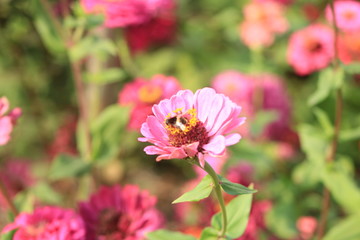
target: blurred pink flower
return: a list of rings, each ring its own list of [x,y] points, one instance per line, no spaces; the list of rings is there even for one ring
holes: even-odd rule
[[[340,60],[345,64],[349,64],[355,61],[360,61],[360,32],[349,32],[347,33],[341,34],[338,40],[338,51]]]
[[[238,117],[241,111],[241,108],[224,95],[216,93],[214,89],[208,88],[203,88],[194,93],[189,90],[184,90],[180,91],[169,99],[162,100],[159,104],[154,105],[152,109],[155,116],[148,116],[146,122],[142,124],[141,132],[144,137],[139,138],[139,141],[153,143],[155,146],[148,146],[144,149],[147,154],[154,155],[160,155],[155,159],[158,161],[165,159],[180,159],[198,156],[201,166],[204,166],[206,156],[219,157],[224,155],[226,147],[237,143],[241,139],[240,134],[236,133],[229,133],[241,125],[246,119]]]
[[[284,16],[284,7],[280,4],[276,2],[272,1],[265,1],[261,2],[252,2],[244,6],[244,22],[240,26],[240,36],[244,43],[251,48],[256,48],[270,46],[273,42],[276,34],[280,33],[284,33],[288,28],[288,24],[287,20]]]
[[[229,70],[221,73],[214,77],[212,85],[216,91],[228,95],[236,104],[243,106],[244,114],[250,117],[256,116],[256,101],[258,105],[259,103],[256,98],[260,99],[260,104],[259,109],[268,110],[274,110],[278,115],[278,119],[270,124],[265,128],[264,135],[273,140],[280,140],[282,134],[285,129],[289,128],[290,122],[290,100],[282,81],[279,77],[270,74],[266,74],[255,76],[249,76],[233,70]],[[245,135],[249,135],[249,132],[245,132],[241,129],[241,133]],[[246,127],[246,129],[250,129],[250,127]]]
[[[1,97],[0,100],[0,146],[3,145],[7,144],[10,139],[10,135],[13,129],[14,124],[15,124],[17,119],[21,116],[21,110],[20,108],[16,108],[11,111],[6,115],[5,115],[7,111],[8,113],[9,107],[9,102],[7,98],[5,97]]]
[[[157,16],[142,24],[129,26],[129,27],[125,29],[125,36],[128,42],[131,49],[134,53],[145,50],[153,46],[162,45],[170,43],[175,39],[176,27],[175,4],[172,0],[168,3]]]
[[[111,0],[113,1],[105,0],[81,0],[80,2],[86,13],[100,13],[105,15],[105,21],[104,26],[110,28],[123,27],[127,27],[132,25],[141,24],[149,20],[153,17],[157,15],[162,8],[167,6],[169,0]]]
[[[317,227],[317,219],[311,216],[301,216],[297,221],[296,225],[302,239],[307,240],[312,238],[314,234]]]
[[[163,218],[160,212],[155,208],[156,198],[152,196],[146,191],[141,191],[136,185],[127,185],[123,187],[118,186],[108,187],[102,187],[95,193],[91,196],[89,201],[80,203],[79,208],[80,213],[85,223],[87,232],[86,237],[87,240],[102,240],[111,239],[134,240],[140,240],[145,239],[145,234],[160,228],[162,226]]]
[[[292,3],[294,1],[292,0],[255,0],[255,1],[260,3],[267,2],[276,2],[284,5],[288,5]]]
[[[251,48],[255,48],[266,47],[272,45],[274,41],[274,34],[266,28],[266,26],[262,23],[256,22],[246,21],[242,23],[241,22],[239,30],[240,32],[240,37],[245,45]]]
[[[253,179],[253,176],[255,171],[254,166],[250,164],[251,163],[245,161],[241,161],[236,165],[229,168],[226,175],[228,180],[230,180],[232,182],[238,183],[244,185],[244,186],[248,186],[252,183]]]
[[[120,105],[132,105],[132,108],[130,117],[129,128],[135,130],[139,130],[142,124],[146,119],[148,115],[152,114],[151,109],[154,103],[158,103],[161,99],[169,98],[182,88],[181,87],[177,79],[171,76],[155,75],[148,81],[144,79],[140,78],[135,79],[133,82],[127,83],[124,87],[119,93],[119,99],[118,101]]]
[[[25,160],[14,159],[10,159],[3,164],[0,169],[0,181],[2,181],[7,190],[8,194],[13,197],[19,192],[26,190],[27,187],[32,185],[35,181],[35,180],[31,173],[30,168],[30,163]],[[7,203],[3,195],[0,192],[0,208],[8,208]]]
[[[292,65],[296,73],[300,75],[306,75],[326,67],[331,61],[334,54],[333,44],[333,40],[334,36],[333,31],[328,27],[324,25],[318,24],[314,24],[307,27],[292,34],[290,38],[289,43],[287,54],[287,59],[290,65]]]
[[[290,123],[291,114],[290,105],[290,100],[289,98],[282,80],[278,77],[274,75],[269,74],[266,74],[258,76],[257,86],[262,92],[263,103],[262,108],[265,110],[275,110],[278,115],[278,119],[267,126],[265,130],[265,135],[274,140],[280,140],[283,133],[289,127]]]
[[[17,229],[12,240],[48,240],[52,239],[63,240],[85,240],[85,230],[83,221],[73,210],[50,206],[46,206],[44,207],[38,208],[32,213],[22,213],[18,215],[13,223],[7,225],[3,230],[4,233]]]
[[[338,28],[344,31],[359,31],[360,29],[360,3],[357,1],[345,0],[341,0],[343,1],[335,1],[334,3],[334,7],[336,19],[336,23]],[[333,21],[333,16],[332,11],[330,5],[328,5],[325,10],[327,19],[331,24]]]

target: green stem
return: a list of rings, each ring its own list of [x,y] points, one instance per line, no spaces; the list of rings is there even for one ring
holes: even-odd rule
[[[219,236],[220,239],[225,238],[225,234],[227,229],[227,217],[225,203],[222,193],[220,185],[220,181],[216,173],[212,167],[206,162],[205,161],[205,165],[203,169],[210,175],[213,181],[215,189],[215,193],[219,202],[222,213],[222,228],[220,233]]]

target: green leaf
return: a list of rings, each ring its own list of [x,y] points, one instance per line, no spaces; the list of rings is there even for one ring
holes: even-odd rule
[[[339,140],[343,142],[356,140],[360,139],[360,125],[359,127],[347,130],[344,130],[340,132]]]
[[[345,172],[330,168],[327,168],[323,173],[322,178],[326,186],[330,191],[335,200],[349,213],[360,212],[359,202],[360,204],[360,190],[357,186],[354,180]]]
[[[323,240],[356,240],[360,239],[360,230],[359,226],[360,220],[360,214],[356,214],[349,217],[344,220],[340,221],[339,224],[336,225],[331,228],[328,233],[324,236]]]
[[[256,115],[254,121],[252,122],[250,132],[251,130],[252,135],[257,136],[262,133],[265,127],[269,124],[275,121],[279,118],[278,113],[275,111],[259,111]]]
[[[295,209],[295,206],[288,202],[283,201],[278,203],[269,211],[265,217],[267,225],[275,234],[283,239],[293,239],[298,233],[295,225],[296,217],[294,209]]]
[[[328,68],[320,72],[316,91],[311,95],[308,101],[308,106],[313,106],[319,103],[325,99],[327,98],[334,86],[334,73],[332,69]]]
[[[122,136],[123,136],[128,122],[129,112],[129,107],[123,107],[117,104],[115,104],[106,108],[97,118],[93,123],[91,127],[92,137],[92,143],[93,151],[92,156],[93,160],[98,163],[110,160],[115,157],[118,153],[120,149]]]
[[[215,229],[210,227],[206,227],[202,232],[201,235],[200,240],[218,240],[218,237],[219,231]]]
[[[239,195],[256,193],[257,191],[258,190],[250,189],[240,184],[235,183],[231,182],[225,178],[219,175],[218,174],[219,181],[220,179],[220,184],[224,191],[229,194],[234,195]]]
[[[63,178],[76,177],[82,176],[85,173],[89,171],[91,166],[78,157],[67,155],[58,155],[54,161],[53,162],[49,172],[49,179],[52,180],[58,180]]]
[[[35,0],[31,3],[33,3],[33,7],[34,11],[33,15],[34,19],[33,21],[36,29],[40,36],[44,44],[50,52],[51,52],[56,56],[64,52],[65,46],[63,41],[61,37],[57,31],[56,32],[56,27],[51,19],[50,14],[43,6],[39,0]]]
[[[325,154],[328,143],[327,139],[323,132],[316,128],[316,127],[306,124],[302,124],[299,128],[299,132],[301,145],[302,150],[306,153],[308,160],[315,164],[320,168],[324,165],[325,161]]]
[[[43,182],[39,182],[34,186],[31,188],[30,187],[30,192],[36,196],[42,203],[51,204],[59,204],[62,202],[62,198],[60,194],[53,190],[47,183]]]
[[[253,194],[249,194],[243,195],[238,196],[228,203],[226,207],[228,224],[227,227],[226,235],[231,238],[237,238],[241,236],[244,232],[246,228],[251,208],[252,198]],[[216,229],[221,230],[222,226],[222,213],[218,213],[214,215],[211,221],[212,226]],[[252,186],[249,187],[252,189]]]
[[[321,180],[321,176],[319,173],[318,165],[310,161],[304,161],[299,164],[297,164],[292,174],[292,178],[295,184],[298,184],[299,188],[311,189],[312,188],[316,186]]]
[[[94,54],[99,60],[104,59],[105,59],[106,56],[111,55],[115,55],[117,50],[115,45],[111,40],[107,39],[103,39],[96,36],[91,35],[82,39],[70,48],[70,59],[74,62],[79,60],[87,56]]]
[[[319,108],[314,108],[314,113],[317,119],[324,131],[327,137],[331,137],[332,136],[334,132],[333,125],[329,119],[325,111]]]
[[[20,213],[21,212],[32,212],[35,205],[35,201],[36,201],[34,194],[32,194],[28,191],[23,191],[15,195],[14,201],[16,206]]]
[[[345,71],[346,72],[352,74],[359,74],[360,72],[360,63],[351,63],[353,64],[342,65],[342,67]]]
[[[170,231],[166,230],[158,230],[147,234],[147,239],[150,240],[170,240],[168,239],[175,240],[196,240],[193,236],[182,234],[184,233]]]
[[[126,75],[124,71],[122,69],[116,68],[109,68],[100,72],[92,73],[88,73],[90,72],[85,73],[84,79],[87,83],[88,82],[99,84],[106,84],[120,81],[124,79]]]
[[[207,197],[208,197],[213,189],[213,183],[211,178],[210,175],[206,175],[201,181],[194,189],[190,191],[185,193],[181,196],[172,202],[172,204],[184,202],[193,201],[198,201]]]
[[[13,230],[5,233],[1,233],[0,240],[12,240],[14,235],[16,231],[17,230]]]
[[[149,77],[162,72],[168,72],[169,69],[172,65],[174,61],[176,56],[176,52],[172,49],[168,48],[168,49],[164,48],[163,49],[153,52],[154,53],[147,52],[147,54],[137,56],[137,62],[141,71],[139,74],[140,76]]]

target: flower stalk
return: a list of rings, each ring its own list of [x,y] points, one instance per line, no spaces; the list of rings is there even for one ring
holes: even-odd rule
[[[216,173],[212,167],[205,161],[205,165],[202,169],[208,173],[212,179],[214,186],[215,193],[219,203],[222,214],[222,228],[219,234],[219,239],[225,239],[225,236],[227,228],[227,216],[225,202],[222,193],[220,185],[220,181]],[[197,162],[196,166],[197,164],[200,168],[201,167],[199,163]]]
[[[338,144],[338,140],[340,132],[341,123],[342,119],[343,101],[341,85],[337,87],[336,92],[335,120],[334,133],[331,145],[330,153],[326,160],[329,164],[335,160]],[[323,195],[322,208],[319,222],[319,226],[317,230],[317,239],[320,240],[322,239],[325,233],[330,205],[330,191],[325,187],[323,191]],[[338,42],[339,28],[338,30],[337,24],[334,3],[334,1],[330,0],[330,6],[333,17],[333,30],[335,35],[334,38],[334,56],[332,64],[334,72],[339,71],[339,67],[340,67],[337,48]]]

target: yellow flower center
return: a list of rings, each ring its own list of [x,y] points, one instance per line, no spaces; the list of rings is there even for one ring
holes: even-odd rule
[[[141,87],[138,92],[139,100],[145,103],[155,103],[159,101],[161,97],[162,93],[162,89],[158,86],[153,86],[149,84],[148,84]]]

